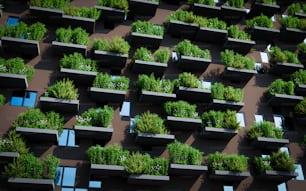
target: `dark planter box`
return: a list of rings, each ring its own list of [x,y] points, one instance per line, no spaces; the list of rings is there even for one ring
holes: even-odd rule
[[[280,39],[282,41],[294,43],[299,43],[303,41],[306,37],[306,31],[294,28],[284,28],[280,30],[279,40]]]
[[[128,176],[128,178],[127,182],[130,184],[148,185],[162,185],[168,183],[170,181],[170,177],[168,176],[159,176],[155,175],[137,174],[132,174]]]
[[[37,20],[44,23],[50,24],[54,24],[59,25],[57,24],[61,23],[62,17],[64,13],[64,11],[56,9],[45,8],[41,7],[34,6],[30,6],[29,8],[31,16],[35,18]]]
[[[73,54],[75,52],[81,53],[82,55],[86,57],[87,55],[87,46],[83,45],[74,44],[64,43],[56,41],[52,41],[52,48],[54,48],[56,54],[60,55],[61,56],[65,54]]]
[[[120,54],[106,51],[94,50],[94,58],[99,64],[99,65],[104,67],[104,66],[108,67],[119,68],[123,68],[125,67],[128,56],[128,54]]]
[[[20,127],[16,127],[16,132],[27,138],[28,141],[33,141],[42,142],[40,141],[47,142],[51,142],[57,144],[58,142],[58,131],[56,130],[46,129],[34,128]]]
[[[169,170],[169,174],[184,176],[199,176],[204,173],[204,172],[208,170],[207,166],[197,165],[189,165],[177,164],[171,163],[170,166]]]
[[[168,25],[167,29],[167,33],[171,35],[172,37],[181,38],[194,39],[195,36],[199,28],[198,24],[193,23],[189,23],[178,21],[171,20]]]
[[[255,26],[250,29],[251,38],[254,40],[272,40],[276,38],[277,38],[280,33],[280,30],[278,29],[273,29],[262,27]]]
[[[60,68],[61,77],[66,78],[68,78],[79,84],[91,85],[93,82],[97,74],[97,72],[93,72],[77,70],[64,68]]]
[[[297,85],[295,88],[295,92],[297,96],[298,95],[306,97],[306,84],[299,84],[301,85]]]
[[[276,4],[267,4],[256,2],[254,2],[251,7],[251,9],[249,13],[247,14],[251,17],[250,18],[257,16],[260,16],[258,15],[263,14],[269,17],[273,17],[272,16],[280,11],[280,6]]]
[[[302,128],[306,123],[306,116],[302,117],[303,116],[294,116],[294,121],[295,119],[296,124],[301,125]]]
[[[284,76],[289,75],[301,69],[304,69],[304,65],[300,64],[286,63],[284,63],[278,62],[274,64],[270,64],[269,73],[276,75]]]
[[[221,8],[221,12],[223,20],[230,21],[230,23],[234,21],[236,22],[241,20],[241,19],[245,18],[247,14],[247,10],[245,8],[241,8],[231,7],[226,5],[222,5]]]
[[[125,100],[126,95],[126,91],[119,90],[115,90],[99,88],[91,87],[90,90],[90,97],[97,102],[121,102]]]
[[[44,190],[48,191],[56,189],[55,188],[54,180],[52,179],[43,179],[25,178],[8,178],[8,183],[10,187],[11,188],[15,189],[19,189],[23,190],[25,189],[40,190]]]
[[[42,109],[47,110],[52,110],[66,112],[71,112],[75,113],[79,111],[79,100],[68,100],[60,99],[49,97],[40,97],[40,105]]]
[[[226,30],[213,29],[211,28],[200,27],[195,37],[195,40],[200,41],[213,43],[222,44],[226,41],[228,33],[228,31]]]
[[[285,146],[283,145],[289,144],[289,140],[287,139],[282,139],[270,138],[262,137],[258,137],[258,138],[252,141],[251,144],[254,147],[265,149],[275,150],[280,149],[278,148]]]
[[[137,133],[135,140],[136,143],[140,145],[160,146],[165,146],[170,143],[171,143],[175,140],[175,136],[173,135],[165,134],[161,134],[143,133]]]
[[[268,104],[271,106],[289,106],[293,107],[301,101],[303,100],[303,96],[290,95],[280,94],[276,94],[268,100]]]
[[[114,165],[109,165],[95,164],[91,164],[90,167],[90,175],[93,177],[97,178],[101,178],[103,176],[121,176],[125,175],[125,168],[124,166]]]
[[[189,131],[193,131],[200,128],[202,123],[201,119],[188,118],[184,118],[171,116],[167,116],[166,122],[168,126],[169,126],[171,130],[178,130]]]
[[[163,39],[163,36],[159,36],[155,35],[144,34],[133,32],[131,34],[131,45],[137,47],[144,47],[158,49]]]
[[[257,175],[257,179],[258,178],[270,181],[285,182],[290,180],[298,176],[299,175],[295,172],[283,171],[269,170],[265,170],[265,171]]]
[[[13,162],[14,158],[16,158],[20,156],[18,152],[2,152],[1,150],[0,155],[0,166],[3,165],[7,165],[9,163]]]
[[[99,19],[100,21],[101,19],[104,23],[104,27],[107,28],[111,28],[112,30],[116,24],[121,23],[124,21],[126,16],[124,10],[112,8],[111,7],[99,6],[95,5],[94,7],[99,10],[101,10],[101,15]]]
[[[62,19],[63,26],[71,26],[72,28],[81,27],[87,31],[89,33],[95,33],[95,19],[90,18],[78,17],[66,15],[64,15],[63,14]]]
[[[168,66],[168,64],[166,63],[150,62],[139,60],[135,60],[134,64],[133,62],[133,66],[132,70],[134,73],[149,74],[154,73],[155,76],[163,76],[164,73]]]
[[[250,176],[250,173],[248,172],[240,172],[232,171],[220,170],[216,170],[210,174],[209,177],[209,178],[214,180],[229,181],[241,181],[246,178]]]
[[[213,99],[209,106],[210,109],[219,110],[228,110],[226,109],[238,111],[244,106],[244,103],[242,102],[237,102],[222,100]]]
[[[305,19],[306,18],[306,14],[304,13],[297,13],[297,12],[293,15],[296,17],[300,18],[301,19]]]
[[[28,85],[28,83],[26,75],[11,74],[7,73],[0,73],[0,87],[5,88],[10,88],[23,89],[27,89]]]
[[[224,44],[223,48],[224,50],[227,49],[234,50],[232,51],[242,54],[246,55],[245,54],[249,53],[249,52],[253,47],[256,44],[255,41],[249,40],[244,40],[236,39],[228,37]]]
[[[220,18],[221,14],[221,7],[217,6],[203,5],[205,4],[194,3],[192,9],[193,13],[196,15],[197,15],[210,18]]]
[[[180,68],[184,71],[202,71],[204,72],[208,67],[211,62],[211,59],[200,58],[188,56],[180,55],[178,65],[179,69]]]
[[[211,139],[215,139],[228,140],[232,138],[233,137],[238,134],[238,130],[231,129],[225,128],[206,127],[204,127],[201,133],[201,137]]]
[[[176,100],[176,94],[172,94],[159,92],[147,91],[142,91],[141,95],[140,96],[139,101],[142,103],[146,103],[163,104],[163,103],[168,101],[172,101]]]
[[[100,141],[108,141],[111,139],[113,132],[113,128],[100,127],[90,126],[74,126],[75,133],[76,139],[80,140],[81,139],[86,139]]]
[[[1,37],[1,42],[3,51],[6,52],[11,53],[13,52],[21,55],[22,56],[29,56],[34,57],[40,55],[40,48],[39,41],[33,40],[28,40],[19,38],[7,37],[3,36],[5,37]],[[16,48],[17,47],[19,48]]]
[[[243,69],[239,69],[231,67],[226,67],[223,73],[222,74],[222,78],[228,80],[229,80],[233,82],[248,82],[256,73],[257,75],[257,71],[255,70]]]
[[[211,90],[206,89],[192,88],[184,87],[180,86],[178,90],[176,91],[176,95],[177,99],[185,100],[191,102],[206,102],[206,103],[211,101]]]
[[[145,16],[152,17],[155,15],[157,8],[159,4],[159,2],[148,1],[138,0],[130,0],[128,1],[129,7],[129,13],[128,13],[130,17],[139,16]]]

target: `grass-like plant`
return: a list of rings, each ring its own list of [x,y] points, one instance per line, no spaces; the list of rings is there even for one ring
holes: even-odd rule
[[[5,100],[6,100],[5,96],[2,94],[0,94],[0,108],[5,104]]]
[[[168,93],[172,93],[174,90],[174,85],[171,80],[167,79],[163,79],[157,78],[152,74],[150,75],[143,74],[139,75],[137,80],[134,84],[137,89],[139,92],[146,91],[161,92]]]
[[[89,43],[89,35],[85,30],[80,27],[75,28],[73,29],[72,30],[70,26],[67,28],[65,28],[61,27],[56,30],[56,37],[57,41],[64,43],[78,44],[83,45],[88,45]]]
[[[45,91],[45,96],[48,97],[52,97],[60,99],[75,100],[77,100],[78,96],[78,90],[73,83],[73,81],[65,78],[65,79],[58,81],[54,84],[48,87],[46,93]]]
[[[283,133],[282,129],[278,128],[276,128],[274,124],[268,121],[261,121],[263,122],[256,123],[252,125],[249,129],[247,133],[247,138],[250,140],[254,140],[260,137],[272,138],[281,139],[283,138]]]
[[[195,3],[207,5],[214,6],[216,5],[216,2],[213,0],[188,0],[188,4],[193,5]]]
[[[221,83],[217,82],[213,84],[211,88],[211,97],[214,99],[222,100],[233,101],[238,102],[243,100],[243,93],[242,89],[238,88],[235,88],[231,86],[223,87],[225,86]]]
[[[191,104],[185,101],[181,100],[177,101],[169,101],[164,103],[163,107],[166,115],[171,116],[185,118],[199,118],[197,111],[196,113],[196,109],[197,109],[195,104]]]
[[[106,89],[119,90],[125,91],[128,89],[129,85],[129,78],[128,78],[124,76],[119,76],[113,77],[110,75],[106,73],[98,73],[95,78],[93,83],[93,87]]]
[[[27,80],[31,80],[35,72],[35,70],[33,66],[26,64],[25,65],[24,59],[23,59],[19,57],[14,57],[16,58],[12,58],[5,60],[4,58],[0,58],[0,72],[3,73],[17,74],[21,75],[25,75],[27,76]]]
[[[301,64],[301,63],[298,58],[298,55],[295,53],[287,50],[283,50],[280,48],[276,46],[274,46],[270,48],[269,55],[269,61],[272,63],[280,62],[285,63]]]
[[[221,52],[221,57],[222,61],[225,65],[227,67],[231,67],[240,69],[244,69],[253,70],[255,67],[255,60],[251,58],[247,57],[244,56],[238,53],[236,53],[232,50],[229,50],[227,49]]]
[[[174,82],[175,87],[178,88],[180,86],[192,88],[202,88],[202,84],[201,80],[198,77],[193,74],[189,72],[182,72],[184,73],[180,73],[178,77]]]
[[[34,6],[46,8],[56,9],[63,10],[68,7],[68,6],[70,2],[70,0],[31,0],[28,2],[29,6]]]
[[[256,2],[266,4],[276,4],[276,0],[256,0]]]
[[[294,95],[294,82],[292,81],[285,81],[281,79],[276,79],[269,85],[267,91],[266,90],[266,95],[268,98],[272,97],[276,94]]]
[[[101,10],[97,10],[96,8],[90,7],[69,7],[64,10],[64,13],[67,15],[78,17],[91,18],[95,20],[98,20],[101,14]]]
[[[228,30],[228,37],[236,39],[245,40],[251,40],[251,35],[240,29],[239,28],[237,25],[230,25],[227,30]]]
[[[289,16],[294,16],[296,12],[297,13],[305,13],[306,11],[306,4],[294,3],[290,4],[287,8],[287,12]]]
[[[165,19],[164,23],[167,27],[171,20],[172,21],[178,21],[190,23],[195,23],[195,22],[197,18],[197,16],[192,13],[194,12],[187,11],[180,9],[179,9],[174,12],[173,12]]]
[[[290,79],[297,85],[304,84],[306,84],[306,70],[301,69],[295,72],[290,75]]]
[[[147,111],[143,113],[135,116],[135,133],[144,133],[163,134],[169,134],[169,132],[167,128],[166,128],[164,124],[164,120],[159,116],[157,114]]]
[[[199,16],[197,17],[196,18],[195,23],[199,24],[200,27],[207,28],[223,30],[227,30],[227,25],[224,21],[220,20],[217,18],[208,18]]]
[[[190,40],[185,39],[174,46],[174,50],[180,54],[186,56],[202,58],[209,59],[211,57],[210,52],[208,49],[201,49],[198,45],[192,44]]]
[[[65,56],[61,58],[60,63],[60,67],[65,68],[78,70],[85,71],[97,72],[97,62],[93,60],[85,58],[84,57],[82,54],[75,52],[75,53],[67,55],[63,55]]]
[[[303,99],[303,100],[296,105],[295,104],[294,111],[294,115],[298,117],[305,117],[306,115],[306,98]]]
[[[287,17],[282,17],[279,21],[282,26],[282,27],[287,28],[294,28],[302,30],[306,30],[306,19],[301,19],[297,17],[289,16]]]
[[[13,37],[14,38],[21,38],[29,40],[35,40],[39,41],[43,39],[44,36],[47,31],[45,24],[38,22],[28,25],[22,21],[17,24],[12,26],[6,27],[4,30],[3,36]]]
[[[121,37],[117,36],[116,36],[109,40],[105,39],[94,39],[93,48],[95,50],[107,51],[115,53],[124,54],[128,54],[129,50],[130,50],[130,46],[128,42]]]
[[[125,13],[126,14],[128,13],[129,9],[128,1],[126,0],[97,0],[97,5],[99,6],[112,7],[110,8],[122,9]]]
[[[20,154],[24,154],[29,152],[29,147],[28,149],[24,140],[21,136],[20,134],[16,133],[16,131],[12,130],[10,130],[7,136],[7,137],[0,138],[0,152],[17,152]]]
[[[300,53],[306,53],[306,43],[302,42],[297,45],[297,49],[299,52]]]
[[[136,50],[134,54],[132,59],[132,63],[136,62],[134,61],[136,60],[140,60],[150,62],[154,62],[163,63],[167,64],[170,58],[170,49],[168,48],[163,48],[157,49],[153,54],[149,49],[142,47],[141,47],[137,49]]]
[[[253,19],[246,20],[246,25],[250,28],[252,28],[256,26],[260,27],[269,28],[274,28],[274,25],[272,20],[268,16],[261,14],[261,15],[251,18]]]
[[[132,33],[133,32],[138,33],[151,35],[162,36],[164,35],[164,27],[153,23],[148,21],[144,21],[138,20],[134,22],[133,22],[131,26]]]
[[[91,108],[86,111],[79,116],[76,116],[76,121],[75,125],[86,126],[108,127],[110,127],[111,123],[113,118],[114,110],[113,108],[105,104],[103,108],[100,107],[96,108]]]
[[[241,8],[244,6],[244,0],[227,0],[226,2],[230,7]]]
[[[232,110],[220,111],[211,110],[207,112],[205,112],[201,115],[202,123],[202,128],[208,127],[219,128],[224,128],[237,130],[241,128],[239,123],[237,119],[237,112]]]

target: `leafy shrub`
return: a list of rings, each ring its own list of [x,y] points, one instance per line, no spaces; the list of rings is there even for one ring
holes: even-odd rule
[[[215,6],[216,4],[214,0],[188,0],[188,4],[194,4],[195,3],[202,4],[206,5]]]
[[[139,92],[144,91],[162,92],[167,93],[172,93],[174,89],[174,85],[173,84],[170,80],[166,79],[162,79],[156,78],[152,73],[151,75],[141,74],[140,76],[139,74],[137,81],[135,82],[135,86],[138,90]]]
[[[282,26],[282,27],[289,28],[294,28],[302,30],[306,30],[306,19],[300,19],[297,17],[290,16],[286,17],[282,17],[279,21]]]
[[[260,27],[269,28],[274,28],[273,21],[269,17],[262,14],[261,15],[251,18],[253,19],[246,20],[246,25],[251,28],[256,26]]]
[[[75,52],[75,53],[67,55],[63,55],[65,56],[60,60],[60,66],[63,68],[75,69],[76,70],[89,71],[96,72],[97,70],[97,62],[93,60],[84,58],[82,54]]]
[[[277,79],[271,83],[268,87],[268,89],[266,93],[266,96],[269,98],[277,94],[294,95],[294,82],[292,81],[284,81],[281,79]]]
[[[117,36],[116,36],[111,39],[112,40],[102,39],[94,39],[93,48],[95,50],[107,51],[122,54],[128,54],[129,50],[130,50],[130,46],[128,42],[121,37]]]
[[[273,138],[282,139],[283,137],[283,131],[280,129],[275,127],[271,122],[267,121],[261,121],[263,122],[256,123],[248,130],[247,137],[249,140],[253,140],[259,138],[257,137],[262,137]]]
[[[23,154],[28,153],[29,149],[28,149],[24,140],[21,136],[20,134],[16,133],[16,131],[12,130],[10,132],[9,130],[8,136],[5,138],[0,138],[0,152],[18,152],[19,154]]]
[[[242,89],[238,88],[235,88],[231,86],[223,87],[225,86],[221,83],[216,82],[216,83],[213,84],[211,88],[211,97],[214,99],[222,100],[233,101],[238,102],[243,100],[243,93]]]
[[[164,34],[164,28],[165,27],[154,24],[148,21],[144,21],[138,20],[134,22],[133,22],[131,26],[132,33],[133,32],[144,34],[152,35],[163,36]]]
[[[78,27],[73,29],[72,30],[70,26],[67,28],[58,28],[56,31],[56,35],[57,41],[64,43],[68,43],[84,45],[88,45],[89,43],[89,35],[85,30],[80,27]]]
[[[145,112],[140,115],[136,115],[135,118],[135,132],[138,133],[145,133],[162,134],[169,134],[169,132],[165,126],[164,125],[164,121],[158,115],[154,113],[150,113],[148,110],[147,112]]]
[[[186,56],[196,57],[209,59],[211,57],[210,52],[208,49],[202,49],[200,48],[196,45],[191,43],[190,40],[185,39],[174,46],[174,50],[180,54]]]
[[[33,66],[25,64],[24,60],[23,59],[19,57],[14,57],[16,58],[11,58],[6,60],[2,58],[0,58],[0,72],[4,73],[17,74],[21,75],[25,75],[27,76],[27,80],[31,80],[34,74],[35,70]]]
[[[193,12],[186,11],[181,9],[179,9],[175,11],[170,14],[165,20],[164,24],[167,26],[170,22],[171,21],[178,21],[190,23],[195,23],[195,22],[197,18],[197,16],[193,14]]]
[[[202,86],[201,80],[200,80],[193,74],[189,72],[182,72],[184,73],[180,73],[178,77],[175,81],[175,86],[180,86],[192,88],[201,88]]]
[[[232,7],[238,8],[242,8],[244,5],[244,0],[227,0],[227,4]]]
[[[250,34],[247,33],[242,30],[241,31],[237,25],[230,25],[227,30],[228,30],[228,37],[229,37],[237,39],[246,40],[251,40],[251,38]]]
[[[98,10],[94,8],[86,7],[69,7],[64,10],[64,13],[67,15],[78,17],[91,18],[95,20],[98,20],[101,14],[101,10]]]
[[[68,7],[68,6],[70,2],[70,0],[30,0],[28,4],[30,5],[28,6],[34,6],[47,8],[63,10],[67,7]]]
[[[255,68],[255,60],[251,58],[246,57],[238,53],[236,53],[232,50],[230,50],[226,49],[226,50],[221,52],[221,57],[222,61],[225,65],[227,67],[232,67],[242,69],[247,69],[251,70]]]
[[[306,84],[306,70],[301,69],[295,72],[290,75],[290,79],[296,84],[298,85],[301,84]]]
[[[296,12],[297,13],[305,13],[306,11],[306,5],[304,4],[301,5],[300,3],[294,3],[290,4],[287,8],[287,12],[289,16],[294,16]]]
[[[132,63],[136,62],[134,61],[136,60],[140,60],[149,62],[153,62],[166,63],[169,61],[170,57],[170,50],[167,48],[163,48],[157,49],[152,55],[152,53],[149,49],[142,47],[141,47],[137,49],[136,50],[134,54],[132,59]]]
[[[276,0],[256,0],[256,2],[266,4],[276,4]]]
[[[237,111],[226,110],[225,112],[219,111],[209,110],[211,111],[205,112],[201,115],[202,122],[202,126],[203,128],[207,127],[222,128],[234,129],[235,130],[240,129],[240,125],[237,119],[236,112]]]
[[[202,152],[199,150],[194,148],[189,145],[181,143],[182,142],[175,141],[175,142],[168,144],[167,147],[169,154],[170,162],[173,163],[177,164],[194,165],[200,165],[201,163],[203,152]]]
[[[44,24],[39,22],[33,23],[32,25],[28,25],[21,21],[18,24],[11,26],[5,28],[3,36],[6,36],[16,38],[21,38],[29,40],[35,40],[39,41],[42,40],[47,30]]]
[[[296,105],[295,104],[294,111],[295,116],[301,117],[305,117],[306,115],[306,99],[304,98],[303,100]]]
[[[167,48],[159,48],[161,49],[157,49],[153,54],[155,61],[159,63],[167,63],[169,61],[170,57],[170,50]]]
[[[112,107],[106,105],[105,104],[103,108],[91,108],[86,111],[79,116],[76,117],[76,125],[87,126],[88,126],[109,127],[111,124],[113,118],[114,110]]]
[[[5,99],[6,99],[4,95],[0,94],[0,109],[5,103]]]
[[[243,172],[247,171],[248,161],[248,157],[244,156],[245,155],[229,154],[224,154],[217,152],[209,154],[208,154],[205,159],[209,169],[211,172],[217,170],[223,170],[234,171]]]
[[[52,97],[60,99],[76,100],[78,97],[78,90],[73,83],[73,81],[68,79],[64,79],[59,81],[58,81],[54,84],[48,87],[46,92],[45,95],[47,97]]]
[[[128,5],[128,1],[126,0],[97,0],[97,5],[100,6],[110,7],[112,8],[121,9],[127,14],[129,10],[127,9],[129,8]]]
[[[198,118],[198,115],[196,111],[196,106],[195,104],[191,104],[185,101],[179,100],[181,101],[169,101],[164,103],[164,110],[166,114],[166,115],[171,116],[186,118]]]
[[[306,53],[306,43],[302,42],[297,45],[297,49],[299,52],[300,53]]]
[[[199,17],[196,17],[195,23],[199,24],[200,27],[216,29],[222,30],[226,30],[227,29],[227,25],[224,21],[220,20],[217,18],[209,18],[203,17],[197,16]]]
[[[116,90],[120,90],[125,91],[128,89],[129,85],[129,78],[128,78],[124,76],[119,76],[113,77],[106,73],[98,73],[95,78],[94,82],[93,83],[93,87],[100,88]]]

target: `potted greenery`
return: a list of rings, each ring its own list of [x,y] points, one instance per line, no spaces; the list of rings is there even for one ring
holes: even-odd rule
[[[121,37],[117,36],[116,36],[109,40],[103,39],[94,39],[93,47],[94,53],[93,52],[94,59],[98,61],[99,65],[108,67],[117,68],[121,68],[125,67],[128,56],[129,50],[130,50],[130,46],[128,42]]]
[[[164,27],[153,23],[148,21],[144,21],[138,20],[134,22],[133,22],[131,26],[131,44],[134,46],[139,47],[154,48],[158,48],[160,45],[164,35]]]
[[[170,134],[167,128],[164,124],[164,120],[159,116],[157,114],[147,111],[139,115],[136,115],[134,119],[135,124],[134,128],[132,125],[131,133],[133,133],[136,135],[135,142],[140,145],[161,146],[165,146],[169,143],[173,142],[175,138],[175,136]]]
[[[129,87],[129,78],[128,78],[124,76],[112,76],[106,73],[98,73],[93,83],[92,87],[90,87],[89,91],[91,98],[97,102],[101,103],[106,102],[120,102],[124,101]]]
[[[97,74],[97,65],[96,61],[90,59],[84,58],[82,54],[76,52],[68,55],[64,55],[60,60],[60,69],[61,77],[68,78],[74,81],[75,82],[83,84],[92,84]]]
[[[4,95],[2,94],[0,94],[0,109],[5,103],[6,99]]]
[[[80,115],[76,117],[76,121],[74,127],[76,138],[77,140],[84,139],[102,142],[106,142],[110,140],[112,136],[113,132],[113,128],[111,127],[111,123],[113,118],[114,110],[113,108],[105,104],[103,108],[97,107],[99,108],[91,108],[84,112]]]
[[[271,181],[276,181],[281,182],[290,180],[294,178],[298,175],[295,171],[295,167],[294,165],[295,161],[288,153],[280,151],[276,152],[272,152],[272,154],[267,156],[258,157],[254,157],[253,163],[257,178],[263,179]]]
[[[47,30],[44,24],[37,22],[30,25],[28,25],[23,22],[18,22],[16,25],[10,26],[5,27],[4,30],[3,35],[1,35],[1,39],[2,47],[5,52],[14,52],[27,57],[38,56],[40,53],[40,47],[39,43],[44,37]]]
[[[217,17],[219,18],[221,14],[221,7],[217,5],[220,3],[217,3],[213,0],[188,0],[188,5],[189,3],[192,7],[192,12],[196,15],[202,16],[204,17],[217,18]]]
[[[135,16],[148,17],[152,17],[155,15],[158,5],[159,7],[159,1],[161,0],[149,0],[145,1],[139,0],[128,0],[128,4],[129,10],[128,14],[129,18],[133,19]]]
[[[289,143],[289,139],[284,139],[282,129],[280,128],[275,127],[271,122],[267,121],[261,121],[263,122],[256,123],[251,126],[248,130],[247,134],[247,138],[250,142],[252,146],[264,149],[268,149],[273,150],[277,149]]]
[[[296,95],[305,96],[306,96],[306,70],[303,70],[301,69],[295,72],[290,75],[290,80],[292,80],[295,84],[295,89],[294,91]]]
[[[290,16],[292,16],[300,18],[306,18],[306,8],[305,4],[302,4],[297,2],[295,3],[291,3],[287,8],[287,14]]]
[[[297,17],[289,16],[285,16],[287,17],[281,17],[279,21],[281,25],[280,35],[279,37],[281,41],[291,42],[298,43],[304,40],[306,35],[306,18],[301,19]]]
[[[176,141],[175,142],[168,144],[167,147],[169,155],[170,165],[169,174],[185,176],[198,176],[202,174],[206,171],[207,171],[207,166],[205,166],[201,165],[203,152],[189,145],[181,143],[182,142]]]
[[[245,0],[226,0],[226,1],[222,6],[221,4],[221,9],[222,19],[231,23],[235,22],[239,22],[240,20],[245,18],[249,10],[245,8],[244,9],[245,4]]]
[[[242,30],[236,25],[231,25],[227,28],[228,32],[228,36],[223,46],[223,49],[228,49],[241,54],[247,54],[252,48],[255,45],[255,41],[251,40],[251,36],[249,34]]]
[[[88,157],[90,164],[90,174],[91,178],[99,178],[102,176],[121,176],[125,175],[125,166],[124,168],[125,161],[129,155],[129,151],[122,148],[119,145],[115,144],[114,145],[110,145],[103,147],[99,145],[91,146],[87,149],[86,153]]]
[[[294,110],[293,111],[295,119],[296,120],[298,124],[303,124],[301,125],[305,124],[306,120],[306,100],[304,97],[304,99],[294,106]]]
[[[298,56],[298,58],[300,61],[304,66],[305,69],[306,61],[306,44],[305,42],[301,42],[297,44],[297,51],[296,49]]]
[[[196,110],[196,106],[195,104],[191,104],[185,101],[180,100],[178,101],[169,101],[164,103],[163,108],[166,115],[167,116],[166,121],[167,127],[168,125],[171,130],[185,130],[189,131],[190,130],[194,130],[199,128],[201,124],[201,121]]]
[[[41,108],[47,110],[51,110],[67,112],[78,112],[79,108],[78,91],[78,90],[73,83],[73,81],[65,78],[63,79],[58,81],[54,84],[48,87],[46,92],[39,98]]]
[[[57,167],[58,167],[60,163],[60,159],[52,155],[47,156],[42,159],[37,158],[32,154],[28,153],[19,156],[19,157],[13,160],[13,162],[8,164],[4,169],[3,176],[8,178],[8,183],[11,189],[22,189],[26,188],[36,190],[51,190],[55,189],[54,179],[55,179]]]
[[[211,55],[209,50],[207,49],[201,49],[199,46],[192,43],[189,40],[185,39],[174,46],[174,50],[178,55],[178,67],[182,69],[184,71],[205,71],[211,62]]]
[[[164,79],[156,78],[153,74],[149,75],[143,74],[139,74],[137,80],[134,84],[137,89],[137,90],[140,95],[139,101],[143,103],[148,103],[161,104],[167,101],[174,101],[176,98],[176,94],[173,93],[174,89],[174,85],[172,81],[168,79]]]
[[[28,83],[32,78],[34,74],[35,71],[33,66],[25,64],[23,59],[18,57],[14,58],[12,58],[5,60],[4,58],[0,58],[0,81],[1,87],[12,88],[21,89],[25,89],[28,87]]]
[[[132,71],[135,73],[149,74],[153,73],[156,76],[162,76],[167,68],[170,57],[170,52],[169,48],[163,48],[157,49],[153,54],[149,49],[142,47],[141,47],[135,50],[131,63],[132,65]]]
[[[204,158],[208,167],[209,174],[209,178],[214,180],[235,181],[240,181],[250,176],[250,174],[248,171],[248,157],[244,156],[245,155],[231,154],[225,154],[217,152],[209,154]]]
[[[241,88],[235,88],[232,86],[226,86],[226,87],[221,83],[217,82],[212,85],[211,90],[211,95],[212,101],[209,106],[210,109],[221,110],[227,110],[227,109],[239,111],[244,105],[243,101],[242,103],[243,97],[243,92]]]
[[[19,114],[17,119],[13,122],[12,126],[16,129],[16,132],[27,138],[28,141],[46,141],[56,143],[58,142],[58,137],[62,132],[64,125],[64,118],[58,113],[52,111],[44,113],[39,109],[29,108],[28,111]]]
[[[79,27],[80,27],[84,29],[89,33],[95,33],[95,26],[96,22],[99,18],[101,14],[101,10],[97,10],[96,8],[90,7],[69,7],[65,9],[64,8],[64,13],[62,17],[63,26],[70,26],[74,28]]]
[[[225,66],[224,72],[222,74],[222,78],[227,79],[231,81],[238,82],[248,82],[257,72],[255,69],[255,60],[252,58],[247,57],[235,52],[232,50],[225,49],[227,50],[222,51],[221,54],[221,59],[222,61]]]
[[[64,28],[61,27],[56,29],[56,40],[52,42],[52,48],[54,48],[57,54],[61,55],[66,54],[71,54],[75,52],[78,52],[85,56],[87,55],[87,46],[89,43],[89,35],[85,30],[80,27],[79,27],[72,29],[70,28],[72,27]]]
[[[211,110],[207,112],[204,112],[201,116],[202,123],[201,127],[201,137],[215,139],[223,139],[228,140],[232,138],[232,137],[236,135],[241,127],[238,120],[237,113],[236,111],[227,110],[225,111],[219,111]]]
[[[259,16],[261,13],[269,17],[272,17],[274,14],[279,12],[280,11],[280,7],[277,3],[276,0],[254,0],[251,5],[251,9],[249,13],[247,14],[251,17],[250,18],[255,16]]]

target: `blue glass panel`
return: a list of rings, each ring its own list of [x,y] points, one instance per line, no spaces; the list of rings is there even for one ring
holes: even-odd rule
[[[76,168],[72,167],[65,167],[64,170],[62,184],[62,186],[72,186],[72,188],[75,184],[76,170]]]
[[[87,189],[83,188],[75,188],[75,191],[89,191]]]
[[[36,92],[25,92],[25,98],[24,96],[23,106],[26,107],[34,107],[35,105],[37,94]]]
[[[123,103],[119,114],[121,115],[119,116],[128,117],[130,116],[130,102],[124,101]]]
[[[134,118],[130,118],[130,133],[134,133],[135,126],[136,124],[135,123],[135,119]]]
[[[61,191],[74,191],[74,189],[72,188],[62,188]]]
[[[55,184],[56,186],[60,186],[62,181],[63,169],[63,167],[58,167],[57,170],[55,178]]]
[[[286,183],[281,183],[283,184],[279,184],[278,187],[277,185],[278,191],[287,191],[287,188]]]
[[[234,191],[233,186],[223,186],[223,190],[226,191]]]
[[[89,188],[102,188],[102,182],[100,181],[89,181]]]
[[[71,129],[69,130],[68,141],[67,146],[76,146],[75,143],[75,131]]]
[[[59,137],[59,140],[58,145],[61,146],[66,146],[67,144],[67,139],[69,130],[68,129],[64,129]]]
[[[298,175],[296,178],[293,179],[298,180],[304,180],[304,177],[302,167],[300,164],[296,164],[294,165],[295,167],[295,172],[299,174]]]
[[[13,96],[11,99],[10,104],[12,106],[22,106],[23,101],[23,97],[17,97]]]
[[[19,20],[19,19],[20,18],[16,17],[9,16],[6,23],[6,27],[14,26],[18,24]]]

